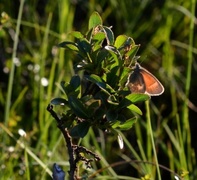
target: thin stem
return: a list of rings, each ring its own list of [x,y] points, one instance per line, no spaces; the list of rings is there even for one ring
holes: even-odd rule
[[[18,42],[20,29],[22,14],[24,2],[26,0],[21,0],[20,3],[19,12],[17,20],[16,32],[14,37],[14,41],[12,57],[11,67],[10,72],[8,86],[8,91],[6,100],[5,115],[4,119],[5,125],[6,127],[8,124],[9,117],[10,113],[11,99],[11,98],[13,86],[14,76],[15,66],[15,62],[17,51]]]
[[[62,121],[53,110],[53,106],[52,105],[48,105],[47,109],[53,117],[57,122],[58,123],[58,127],[61,131],[63,135],[66,142],[67,150],[68,148],[69,159],[70,169],[68,173],[69,173],[69,179],[72,180],[77,179],[77,164],[76,164],[77,162],[75,161],[74,150],[71,137],[69,134],[68,130],[63,126],[63,122]]]
[[[69,179],[72,180],[80,179],[77,177],[78,167],[77,169],[77,164],[80,160],[81,161],[85,162],[87,168],[90,168],[91,166],[91,164],[90,163],[94,160],[92,159],[88,159],[81,155],[82,152],[87,154],[93,156],[96,161],[100,160],[99,156],[93,152],[89,150],[84,147],[76,145],[73,145],[72,140],[72,138],[69,133],[68,129],[64,127],[64,123],[62,119],[58,117],[55,111],[53,111],[53,106],[49,104],[47,108],[47,109],[56,121],[57,121],[58,127],[61,131],[63,135],[66,142],[67,150],[68,150],[69,158],[70,169],[68,173],[69,173]]]
[[[161,176],[158,162],[156,149],[155,146],[153,134],[151,123],[150,114],[149,101],[146,101],[145,103],[146,105],[147,117],[149,132],[151,140],[153,151],[154,154],[156,167],[158,175],[158,180],[161,180]]]
[[[114,167],[123,165],[124,164],[132,164],[130,163],[137,164],[146,164],[150,165],[155,166],[155,163],[151,162],[138,160],[132,159],[133,160],[125,161],[120,161],[110,164],[109,165],[99,169],[89,176],[89,178],[93,178],[97,176],[96,175],[102,172],[107,169]],[[159,164],[158,166],[162,169],[170,173],[175,177],[176,177],[180,180],[183,180],[183,178],[178,174],[167,167],[164,166]]]
[[[189,111],[188,102],[190,89],[191,83],[192,66],[193,58],[193,51],[192,53],[193,48],[194,30],[195,12],[195,8],[196,2],[195,0],[191,0],[191,15],[192,13],[190,24],[189,44],[188,53],[188,60],[187,69],[186,80],[185,91],[185,95],[187,100],[184,101],[183,108],[183,141],[187,143],[188,161],[188,167],[190,171],[192,171],[191,161],[191,136],[189,122]]]

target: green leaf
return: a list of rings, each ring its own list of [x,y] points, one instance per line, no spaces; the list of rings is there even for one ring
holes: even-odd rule
[[[123,98],[120,102],[118,107],[121,109],[122,108],[124,108],[132,104],[133,103],[129,100],[125,98]]]
[[[87,79],[87,80],[92,82],[96,84],[96,83],[101,82],[103,82],[102,78],[94,74],[89,75],[91,76],[88,75],[84,77]]]
[[[73,96],[69,96],[68,98],[68,102],[71,108],[76,115],[77,116],[80,118],[84,119],[88,119],[89,118],[89,114],[88,111],[85,106],[80,100]]]
[[[97,63],[100,64],[102,63],[102,61],[106,60],[109,54],[109,53],[106,49],[102,49],[98,51],[96,61],[97,59]]]
[[[105,46],[105,49],[112,52],[117,55],[120,56],[121,56],[117,48],[113,46],[109,45]]]
[[[89,116],[92,117],[93,114],[95,116],[94,112],[98,109],[101,105],[102,104],[100,99],[93,99],[95,98],[91,95],[85,95],[87,96],[83,96],[81,99],[83,103],[84,101],[84,105],[85,103],[89,112]]]
[[[129,74],[131,73],[132,69],[127,67],[123,67],[123,69],[120,77],[120,81],[119,82],[121,87],[125,87],[125,84],[128,79]]]
[[[109,84],[105,83],[106,87],[106,90],[110,92],[111,93],[116,93],[116,92]]]
[[[118,66],[116,66],[112,68],[108,74],[107,72],[107,83],[114,87],[116,87],[117,83],[118,85],[120,71],[120,67]]]
[[[97,12],[93,12],[91,16],[90,17],[88,27],[89,30],[99,25],[102,25],[103,24],[102,19],[98,13]]]
[[[127,107],[127,108],[136,113],[140,115],[142,115],[142,112],[136,105],[132,104]]]
[[[77,75],[76,75],[72,77],[70,81],[70,85],[74,88],[72,89],[75,90],[80,86],[80,77]]]
[[[91,46],[89,42],[85,39],[81,40],[78,42],[78,48],[81,53],[85,53],[85,55],[90,53],[91,51]]]
[[[115,105],[119,105],[119,103],[115,96],[114,95],[110,95],[107,100],[108,103]]]
[[[103,32],[100,32],[96,33],[96,34],[92,36],[91,43],[93,45],[92,49],[94,50],[92,51],[100,50],[98,51],[102,51],[102,44],[105,38],[105,33]]]
[[[70,134],[72,137],[78,137],[82,138],[85,137],[85,136],[88,132],[90,126],[89,122],[85,121],[83,122],[82,122],[75,126],[71,129]]]
[[[68,104],[68,101],[66,99],[60,98],[55,98],[53,99],[52,99],[50,103],[54,105],[64,105]]]
[[[109,45],[113,45],[114,43],[114,35],[112,30],[111,29],[111,28],[104,26],[103,25],[103,29],[106,35],[107,43]]]
[[[101,89],[106,93],[109,95],[112,93],[113,93],[117,92],[108,84],[103,81],[102,78],[101,78],[98,76],[94,74],[93,74],[89,76],[85,76],[87,80],[92,82],[94,83]]]
[[[101,105],[101,100],[93,99],[92,99],[87,102],[85,103],[88,105],[88,109],[90,112],[90,114],[94,113]]]
[[[133,104],[134,103],[145,101],[151,98],[146,94],[142,94],[132,93],[130,95],[126,96],[126,99],[130,100]]]
[[[130,130],[128,129],[132,128],[133,124],[136,123],[137,119],[138,118],[135,117],[131,118],[125,122],[119,125],[120,130]]]
[[[82,61],[78,63],[76,67],[77,69],[77,71],[82,70],[84,70],[88,72],[92,72],[92,70],[94,67],[95,66],[91,63],[88,63],[84,60],[82,60]]]
[[[95,84],[107,94],[110,95],[110,91],[107,91],[110,89],[107,89],[107,87],[106,83],[102,82],[99,82]]]
[[[97,41],[100,42],[104,40],[105,38],[105,33],[103,32],[100,32],[96,33],[94,36],[93,34],[92,40],[93,40],[97,42]]]
[[[61,43],[57,46],[64,48],[68,48],[66,49],[72,50],[78,52],[78,48],[77,44],[72,42],[66,41]]]
[[[124,122],[117,121],[116,123],[112,125],[112,128],[116,129],[125,130],[130,130],[128,129],[132,128],[133,124],[136,123],[137,119],[138,118],[135,117],[131,118]]]
[[[119,35],[116,39],[114,45],[117,49],[124,45],[128,37],[125,35]]]
[[[126,57],[127,57],[127,60],[125,61],[128,61],[128,57],[130,57],[130,51],[131,53],[134,49],[134,47],[136,47],[134,40],[130,37],[124,36],[125,35],[121,35],[117,37],[115,43],[115,47],[117,47],[117,48],[120,52],[120,53]],[[130,61],[133,59],[129,60]]]
[[[136,55],[139,49],[140,45],[133,45],[135,46],[131,46],[133,47],[125,54],[126,56],[131,58],[131,59],[135,58]]]
[[[81,88],[80,83],[80,79],[78,75],[76,75],[72,77],[69,83],[67,82],[66,84],[63,80],[61,83],[61,86],[63,90],[67,97],[70,96],[76,96],[76,97],[79,95],[80,91],[80,86]]]
[[[71,83],[66,82],[64,85],[64,89],[66,93],[67,97],[68,96],[74,95],[75,91],[74,88],[69,84]]]
[[[113,57],[114,61],[112,66],[110,67],[112,68],[116,66],[120,66],[121,67],[123,63],[121,54],[120,53],[116,47],[108,45],[109,46],[105,46],[105,49],[108,50]]]
[[[68,34],[78,39],[80,39],[84,38],[84,36],[81,32],[77,31],[73,31]]]

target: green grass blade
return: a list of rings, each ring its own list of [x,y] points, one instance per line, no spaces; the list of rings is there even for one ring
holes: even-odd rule
[[[152,146],[153,151],[155,160],[156,166],[158,177],[159,180],[161,180],[161,177],[160,170],[158,162],[156,149],[155,146],[153,133],[152,128],[150,116],[150,114],[149,101],[146,101],[145,104],[146,104],[147,118],[148,124],[148,128],[151,140]]]
[[[6,126],[8,125],[9,118],[10,112],[11,100],[13,85],[14,78],[15,64],[15,59],[17,55],[17,51],[18,41],[19,37],[20,29],[21,22],[23,9],[24,3],[25,0],[21,0],[20,2],[19,12],[17,20],[16,32],[14,37],[14,41],[12,57],[11,69],[10,72],[8,84],[8,91],[6,100],[5,113],[4,121]]]
[[[185,92],[186,98],[189,99],[189,94],[191,85],[191,81],[193,57],[193,52],[194,36],[194,32],[195,14],[196,0],[191,0],[191,12],[190,25],[189,30],[190,28],[189,35],[189,42],[188,57],[187,72],[186,77]],[[191,145],[191,136],[189,124],[189,113],[188,100],[185,100],[183,103],[183,131],[182,136],[183,134],[183,140],[187,145],[186,144],[188,154],[187,155],[187,159],[188,169],[193,172],[192,168],[192,164],[191,153],[192,152]],[[186,166],[185,168],[187,168]]]

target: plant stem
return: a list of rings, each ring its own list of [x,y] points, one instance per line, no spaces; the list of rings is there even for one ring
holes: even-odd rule
[[[195,12],[195,10],[196,0],[191,0],[191,6],[190,4],[191,9],[191,13],[190,28],[189,40],[188,57],[187,72],[186,77],[185,92],[186,100],[182,102],[184,103],[183,106],[183,141],[187,143],[187,149],[186,151],[188,152],[187,157],[188,167],[191,172],[192,170],[191,150],[191,135],[189,123],[189,110],[188,106],[189,100],[189,95],[191,83],[192,66],[193,56],[193,51],[192,53],[193,48],[194,30]],[[187,168],[186,166],[185,168]]]
[[[62,121],[53,110],[53,106],[49,105],[48,105],[47,109],[53,117],[57,122],[58,123],[58,127],[61,131],[63,135],[66,142],[67,150],[68,148],[69,159],[70,169],[68,173],[69,173],[69,179],[72,180],[77,179],[77,167],[74,155],[74,150],[72,142],[71,137],[69,134],[68,130],[63,126],[63,122]]]
[[[150,114],[149,101],[147,101],[145,102],[146,106],[146,112],[147,110],[146,115],[147,113],[148,128],[151,140],[153,151],[155,159],[156,167],[158,175],[158,180],[161,180],[161,176],[158,162],[156,149],[155,146],[153,134],[151,123]]]
[[[15,67],[15,62],[17,50],[19,36],[21,21],[23,8],[24,2],[26,0],[21,0],[20,2],[19,12],[17,20],[16,32],[14,37],[14,41],[12,57],[11,67],[10,72],[8,86],[8,91],[6,101],[5,114],[4,118],[5,126],[9,125],[8,124],[9,117],[10,113],[11,99],[12,92],[13,86],[14,77]]]

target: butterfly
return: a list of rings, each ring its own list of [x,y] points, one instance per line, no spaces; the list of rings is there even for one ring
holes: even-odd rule
[[[135,66],[132,73],[128,76],[128,80],[127,81],[126,86],[130,89],[131,93],[141,93],[146,94],[150,96],[157,96],[161,95],[164,91],[164,87],[163,86],[157,78],[147,70],[145,68],[141,67],[139,63],[136,62]]]

